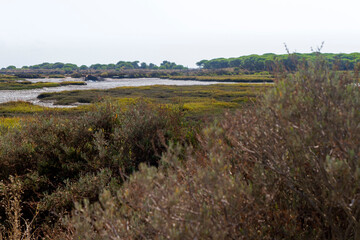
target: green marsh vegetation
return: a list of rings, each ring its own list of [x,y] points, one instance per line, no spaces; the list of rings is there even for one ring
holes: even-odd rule
[[[239,108],[245,104],[254,101],[256,96],[271,86],[271,84],[216,84],[218,85],[194,86],[166,86],[160,85],[156,86],[134,87],[123,87],[106,90],[67,91],[52,93],[44,93],[39,95],[38,99],[49,101],[55,101],[55,104],[64,105],[79,103],[93,103],[100,102],[105,99],[115,99],[119,102],[125,102],[138,99],[145,99],[155,104],[159,104],[176,105],[182,108],[187,117],[192,117],[196,118],[208,115],[221,114],[226,109],[235,109]]]
[[[57,87],[71,85],[86,85],[86,83],[79,81],[69,81],[57,83],[51,82],[42,82],[32,83],[28,81],[23,81],[21,82],[4,82],[0,83],[0,90],[24,90],[42,88]]]
[[[19,117],[0,117],[0,134],[4,134],[6,132],[10,129],[15,128],[19,128],[20,126],[20,122],[21,118]]]
[[[271,75],[267,74],[253,74],[249,75],[241,74],[237,74],[235,75],[228,75],[208,76],[171,76],[167,77],[170,79],[179,80],[189,80],[206,81],[210,81],[229,82],[234,82],[255,83],[260,83],[273,82],[274,78]]]
[[[194,125],[185,119],[183,108],[165,97],[161,105],[154,101],[110,101],[95,104],[89,111],[67,116],[52,114],[47,116],[35,117],[33,121],[25,122],[18,128],[11,128],[0,136],[0,189],[3,205],[0,209],[3,238],[20,239],[42,238],[55,239],[278,239],[358,239],[360,235],[360,110],[360,94],[357,71],[347,72],[332,71],[321,57],[315,61],[304,62],[296,72],[282,74],[268,90],[251,104],[234,111],[228,112],[216,121]],[[214,93],[205,92],[205,97],[214,98],[219,94],[218,101],[225,101],[225,97],[214,89]],[[190,97],[200,97],[189,89],[181,90]],[[143,89],[142,94],[148,92],[156,96],[156,91]]]
[[[13,102],[1,103],[0,106],[0,115],[4,116],[8,115],[15,115],[28,114],[32,114],[46,111],[49,108],[47,108],[29,103],[28,102],[16,101],[18,102]]]
[[[47,82],[44,78],[44,82],[38,82],[34,83],[17,77],[18,76],[8,75],[0,75],[0,90],[24,90],[40,88],[49,87],[57,87],[69,85],[83,85],[87,84],[81,81],[66,81],[57,83],[51,82]]]
[[[191,101],[193,98],[194,101],[201,100],[201,98],[211,98],[218,101],[225,101],[240,102],[245,99],[255,97],[258,92],[272,85],[266,84],[215,84],[217,85],[195,86],[167,86],[161,85],[138,87],[122,87],[105,90],[66,91],[54,93],[46,93],[40,94],[38,98],[44,100],[56,100],[55,104],[65,105],[68,104],[72,104],[78,102],[90,103],[97,102],[103,98],[109,97],[114,98],[149,98],[159,103],[175,103]]]

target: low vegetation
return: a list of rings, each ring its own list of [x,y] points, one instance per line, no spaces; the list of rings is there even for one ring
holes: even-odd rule
[[[129,98],[120,98],[125,90],[134,95],[137,91],[131,88],[113,90],[122,101],[109,101],[98,103],[89,111],[64,117],[53,113],[36,117],[31,121],[21,123],[20,127],[10,128],[0,135],[0,189],[2,206],[0,212],[3,238],[18,239],[46,238],[51,239],[360,239],[360,94],[357,72],[340,72],[330,70],[327,62],[321,59],[305,63],[296,72],[277,79],[264,95],[258,96],[256,101],[213,121],[193,123],[184,117],[185,100],[183,105],[171,104],[173,100],[167,96],[173,87],[140,88],[138,93],[165,94],[164,101],[160,104],[154,100],[136,100]],[[225,101],[233,96],[225,96],[220,93],[228,85],[217,85],[203,94],[210,99]],[[182,89],[184,99],[195,97],[203,92],[189,89]],[[240,84],[233,87],[235,96],[241,88]]]
[[[234,114],[227,114],[223,120],[204,129],[198,138],[198,146],[194,148],[184,147],[174,144],[169,147],[158,168],[141,165],[140,171],[132,175],[126,183],[114,195],[107,189],[100,195],[99,203],[91,204],[87,201],[77,205],[72,217],[67,220],[68,227],[71,238],[93,239],[101,237],[109,239],[113,238],[146,239],[158,238],[183,239],[358,239],[360,235],[360,203],[359,192],[360,150],[358,142],[360,135],[360,88],[355,84],[357,76],[330,72],[324,62],[320,61],[301,70],[284,81],[280,81],[258,104],[256,108],[244,110]]]
[[[273,82],[274,78],[270,75],[252,74],[254,75],[228,75],[208,76],[186,76],[188,75],[182,76],[171,76],[167,77],[170,79],[179,80],[189,80],[204,81],[208,81],[229,82],[233,82],[254,83],[260,83]]]
[[[256,84],[216,84],[218,85],[196,86],[166,86],[162,85],[139,87],[122,87],[105,90],[68,91],[40,94],[38,98],[44,100],[49,100],[56,101],[55,104],[63,105],[77,103],[75,102],[86,103],[92,103],[97,102],[104,98],[139,98],[139,97],[152,99],[159,103],[173,103],[202,101],[202,98],[212,99],[218,101],[240,102],[246,99],[254,98],[258,93],[271,85],[261,84],[262,85]]]
[[[186,116],[192,118],[200,118],[204,116],[215,115],[219,115],[226,109],[235,109],[239,108],[245,104],[254,101],[256,96],[272,85],[270,84],[217,84],[219,85],[193,86],[166,86],[162,85],[156,86],[134,87],[123,87],[106,90],[67,91],[52,93],[46,93],[40,94],[38,98],[44,101],[54,101],[55,104],[62,105],[70,105],[78,103],[84,103],[89,104],[103,101],[105,99],[115,99],[120,103],[125,103],[140,99],[145,99],[155,104],[160,104],[175,105],[183,109]]]
[[[37,212],[37,217],[34,224],[38,227],[44,224],[50,227],[52,222],[59,220],[59,216],[69,212],[73,207],[73,199],[81,200],[85,197],[96,201],[101,191],[110,184],[115,188],[122,182],[121,177],[128,175],[137,169],[139,163],[143,162],[156,166],[165,148],[165,144],[170,140],[176,142],[191,142],[193,138],[193,131],[183,123],[180,109],[153,106],[148,103],[139,102],[128,105],[126,109],[114,103],[106,103],[96,106],[93,110],[83,114],[63,117],[51,114],[47,116],[42,115],[22,124],[20,128],[12,128],[2,135],[0,141],[0,178],[6,182],[10,175],[17,176],[16,181],[21,181],[22,218],[31,220]],[[0,191],[3,195],[2,199],[4,204],[11,204],[12,199],[11,194],[6,191],[8,185],[4,185]],[[3,222],[6,232],[15,230],[11,222]],[[1,217],[9,216],[6,208],[0,208]],[[47,229],[41,229],[41,234],[45,234]],[[22,221],[18,214],[18,221]]]
[[[24,90],[42,88],[57,87],[71,85],[86,85],[86,83],[82,81],[67,81],[55,83],[56,82],[38,82],[34,83],[29,81],[10,78],[12,79],[8,80],[10,79],[3,80],[5,79],[0,80],[0,90]]]
[[[0,117],[0,134],[4,134],[6,132],[10,129],[15,128],[19,128],[20,126],[20,119],[22,118],[16,117]]]
[[[30,114],[42,112],[49,110],[48,108],[43,107],[26,102],[19,101],[17,102],[13,102],[1,103],[0,106],[0,116],[10,116],[15,115]]]

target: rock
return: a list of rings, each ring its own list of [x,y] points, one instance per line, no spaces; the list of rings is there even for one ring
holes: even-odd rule
[[[84,80],[87,81],[104,81],[104,78],[91,75],[86,75]]]

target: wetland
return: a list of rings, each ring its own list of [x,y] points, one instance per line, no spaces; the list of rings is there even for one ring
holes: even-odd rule
[[[42,79],[29,79],[25,80],[30,83],[25,85],[36,84],[41,87],[30,89],[17,88],[20,90],[15,90],[11,88],[6,90],[0,90],[0,103],[4,103],[14,101],[26,101],[31,103],[48,107],[52,107],[55,105],[50,101],[42,101],[38,97],[39,95],[46,96],[47,93],[53,93],[65,91],[78,91],[79,95],[81,90],[104,90],[121,87],[133,87],[157,85],[189,86],[194,85],[209,85],[222,83],[215,81],[207,81],[185,80],[177,80],[154,78],[111,79],[107,78],[103,81],[81,81],[81,79],[67,78],[54,78],[46,79],[40,78]],[[68,103],[63,105],[69,105]],[[48,99],[43,99],[44,100],[50,100]],[[59,103],[57,107],[59,107]]]

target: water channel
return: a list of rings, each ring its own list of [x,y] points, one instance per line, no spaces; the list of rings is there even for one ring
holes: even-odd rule
[[[191,85],[203,85],[218,84],[222,82],[205,81],[185,80],[176,80],[153,78],[119,79],[109,79],[107,78],[103,81],[87,81],[85,85],[72,85],[57,87],[46,88],[25,90],[0,90],[0,103],[4,103],[12,101],[26,101],[35,104],[48,107],[73,107],[71,106],[63,106],[55,105],[51,102],[44,102],[36,98],[42,93],[79,90],[102,89],[109,89],[119,87],[135,87],[139,86],[162,85],[176,85],[180,86]],[[75,81],[81,81],[81,79],[66,78],[62,79],[26,79],[29,81],[34,82],[52,82]]]

